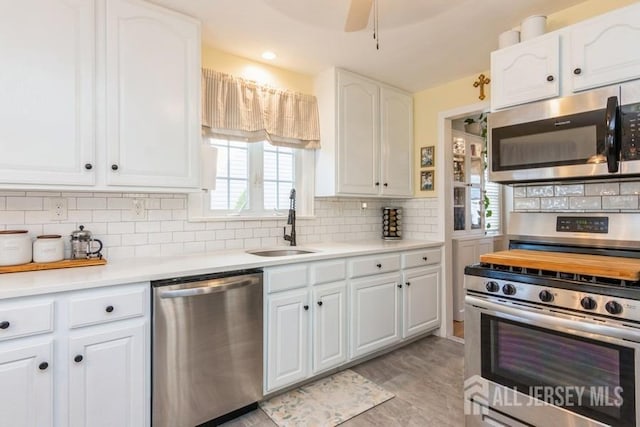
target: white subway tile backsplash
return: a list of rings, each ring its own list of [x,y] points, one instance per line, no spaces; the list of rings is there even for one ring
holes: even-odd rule
[[[615,209],[638,209],[638,195],[623,195],[621,196],[606,196],[602,197],[602,208],[606,210]]]
[[[133,207],[133,200],[128,198],[124,198],[120,197],[120,198],[111,197],[107,199],[107,207],[108,209],[131,210]]]
[[[640,181],[635,181],[637,182],[621,182],[620,185],[620,194],[623,195],[640,194]]]
[[[122,215],[121,211],[117,210],[111,210],[98,209],[91,211],[93,214],[93,222],[118,222],[122,220]]]
[[[596,196],[615,195],[619,195],[619,183],[591,183],[585,184],[585,196]]]
[[[182,221],[176,221],[172,220],[170,221],[162,221],[161,226],[161,231],[167,232],[172,231],[170,232],[179,231],[183,231],[184,227],[184,222]]]
[[[76,203],[77,201],[77,209],[107,209],[107,199],[103,197],[88,197],[84,198],[82,197],[78,197]]]
[[[569,201],[570,209],[583,210],[601,210],[601,197],[591,197],[570,197]]]
[[[107,229],[109,234],[131,234],[135,232],[135,223],[131,222],[110,222]]]
[[[540,198],[535,198],[514,198],[514,210],[536,210],[540,209]]]
[[[185,200],[183,199],[174,199],[176,198],[167,199],[163,198],[162,200],[161,198],[161,209],[166,210],[171,210],[184,209],[185,207]]]
[[[148,210],[147,212],[147,216],[148,220],[153,221],[164,221],[171,220],[172,218],[172,211],[170,210]]]
[[[170,232],[162,232],[158,233],[149,233],[148,236],[148,240],[149,244],[155,244],[168,243],[172,241],[172,233]]]
[[[541,210],[565,210],[569,209],[569,197],[551,197],[549,198],[540,198],[540,206]]]
[[[532,197],[552,197],[554,194],[554,189],[553,185],[538,185],[532,186],[527,187],[527,197],[531,198]]]
[[[561,185],[555,185],[555,196],[584,196],[584,184],[563,184]]]
[[[43,210],[43,197],[6,197],[6,210],[21,210],[26,211]]]
[[[527,197],[527,188],[522,186],[515,186],[517,187],[513,187],[513,196],[516,197],[522,198],[523,197]]]
[[[14,211],[6,210],[1,212],[0,213],[0,224],[10,225],[21,224],[25,223],[25,211]]]

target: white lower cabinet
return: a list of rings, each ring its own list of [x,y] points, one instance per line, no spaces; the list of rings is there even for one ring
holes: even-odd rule
[[[148,371],[145,355],[145,339],[148,322],[143,319],[133,324],[126,322],[126,327],[117,322],[106,327],[96,327],[73,333],[69,340],[69,402],[70,426],[110,427],[110,426],[133,427],[146,425],[148,409],[145,397],[146,384],[144,375],[139,374]]]
[[[312,329],[313,339],[313,373],[317,373],[340,365],[347,361],[346,292],[346,283],[342,281],[313,287],[313,299],[312,303],[313,309],[313,325]]]
[[[267,390],[271,390],[300,381],[308,376],[309,322],[309,294],[306,288],[273,294],[268,296],[267,347]]]
[[[144,427],[150,425],[149,386],[150,375],[149,328],[149,282],[129,285],[62,293],[44,297],[31,297],[0,300],[0,427],[42,427],[61,426],[82,427]],[[74,328],[72,313],[79,300],[92,302],[77,320],[88,323],[88,319],[95,319],[93,326]],[[131,318],[120,321],[123,313]],[[135,315],[133,307],[139,307]]]
[[[400,341],[400,318],[399,314],[401,306],[401,277],[399,273],[379,275],[350,281],[351,313],[351,349],[350,354],[352,358],[359,357]]]
[[[14,340],[0,345],[0,427],[44,427],[53,425],[53,370],[56,366],[52,364],[53,350],[53,339],[46,338],[37,342],[28,339]]]
[[[402,337],[406,338],[417,335],[439,326],[440,322],[440,265],[428,268],[411,269],[403,273],[404,285],[403,290],[403,318]]]

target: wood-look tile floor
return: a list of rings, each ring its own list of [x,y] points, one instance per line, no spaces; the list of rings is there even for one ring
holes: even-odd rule
[[[464,427],[463,404],[463,370],[464,348],[462,344],[439,337],[429,336],[390,353],[353,367],[351,369],[396,395],[395,397],[349,420],[341,425],[347,427]],[[277,427],[266,414],[259,409],[224,424],[223,427]]]

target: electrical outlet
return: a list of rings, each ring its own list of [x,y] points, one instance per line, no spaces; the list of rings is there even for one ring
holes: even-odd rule
[[[67,211],[67,202],[65,198],[50,198],[49,203],[50,219],[54,221],[66,220],[68,212]]]
[[[131,212],[134,218],[137,219],[145,219],[146,217],[146,208],[144,199],[132,199],[132,205]]]

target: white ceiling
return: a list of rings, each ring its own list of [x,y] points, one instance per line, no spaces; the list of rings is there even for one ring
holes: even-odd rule
[[[536,14],[548,15],[585,0],[379,0],[379,51],[372,36],[372,18],[367,30],[347,34],[343,30],[350,0],[150,0],[156,3],[198,18],[202,23],[202,37],[205,44],[233,54],[298,72],[312,75],[332,66],[342,67],[374,78],[413,92],[489,69],[489,53],[497,48],[498,34],[518,25],[524,17]],[[261,52],[272,49],[278,56],[275,61],[263,61]]]

